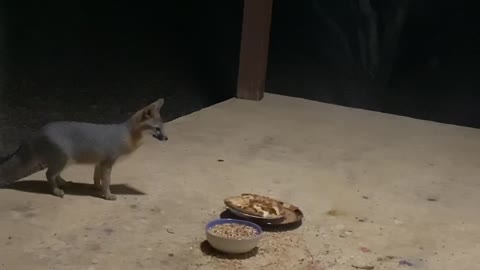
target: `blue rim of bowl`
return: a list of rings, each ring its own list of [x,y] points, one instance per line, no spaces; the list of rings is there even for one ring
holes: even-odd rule
[[[216,219],[211,221],[207,224],[205,228],[206,232],[210,234],[209,229],[210,229],[216,225],[232,223],[245,225],[253,228],[257,231],[257,235],[254,239],[261,236],[263,233],[263,231],[261,227],[255,223],[244,220],[228,218],[219,218],[221,219]],[[231,239],[234,240],[236,239]]]

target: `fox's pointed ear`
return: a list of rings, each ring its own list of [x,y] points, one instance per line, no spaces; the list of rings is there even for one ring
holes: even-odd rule
[[[162,98],[158,100],[157,101],[157,107],[160,108],[164,105],[164,99]]]
[[[153,118],[153,112],[152,108],[147,108],[143,110],[142,110],[140,114],[140,122],[143,122],[148,120],[152,118]]]

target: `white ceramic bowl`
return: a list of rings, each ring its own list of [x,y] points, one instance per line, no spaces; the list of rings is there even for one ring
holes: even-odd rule
[[[207,240],[212,247],[222,252],[232,254],[239,254],[246,253],[254,249],[258,244],[262,236],[263,232],[260,226],[254,223],[242,220],[232,219],[217,219],[208,223],[206,227],[206,234]],[[230,224],[232,223],[239,224],[248,226],[254,228],[257,232],[257,236],[253,238],[249,239],[245,239],[239,240],[226,238],[217,236],[210,233],[209,230],[216,225],[223,224]]]

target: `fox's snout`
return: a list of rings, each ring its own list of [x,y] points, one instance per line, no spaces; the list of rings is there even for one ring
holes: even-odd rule
[[[153,137],[161,141],[167,141],[168,139],[168,137],[167,136],[163,134],[163,132],[161,128],[155,128],[155,131]]]
[[[167,141],[168,139],[168,137],[163,135],[159,135],[155,134],[154,136],[153,134],[153,137],[161,141]]]

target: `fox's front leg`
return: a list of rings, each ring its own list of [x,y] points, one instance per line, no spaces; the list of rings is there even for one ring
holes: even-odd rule
[[[109,162],[107,163],[102,165],[101,172],[102,170],[101,179],[103,195],[106,200],[116,200],[116,196],[113,194],[111,194],[110,187],[111,177],[110,179],[113,163]]]

